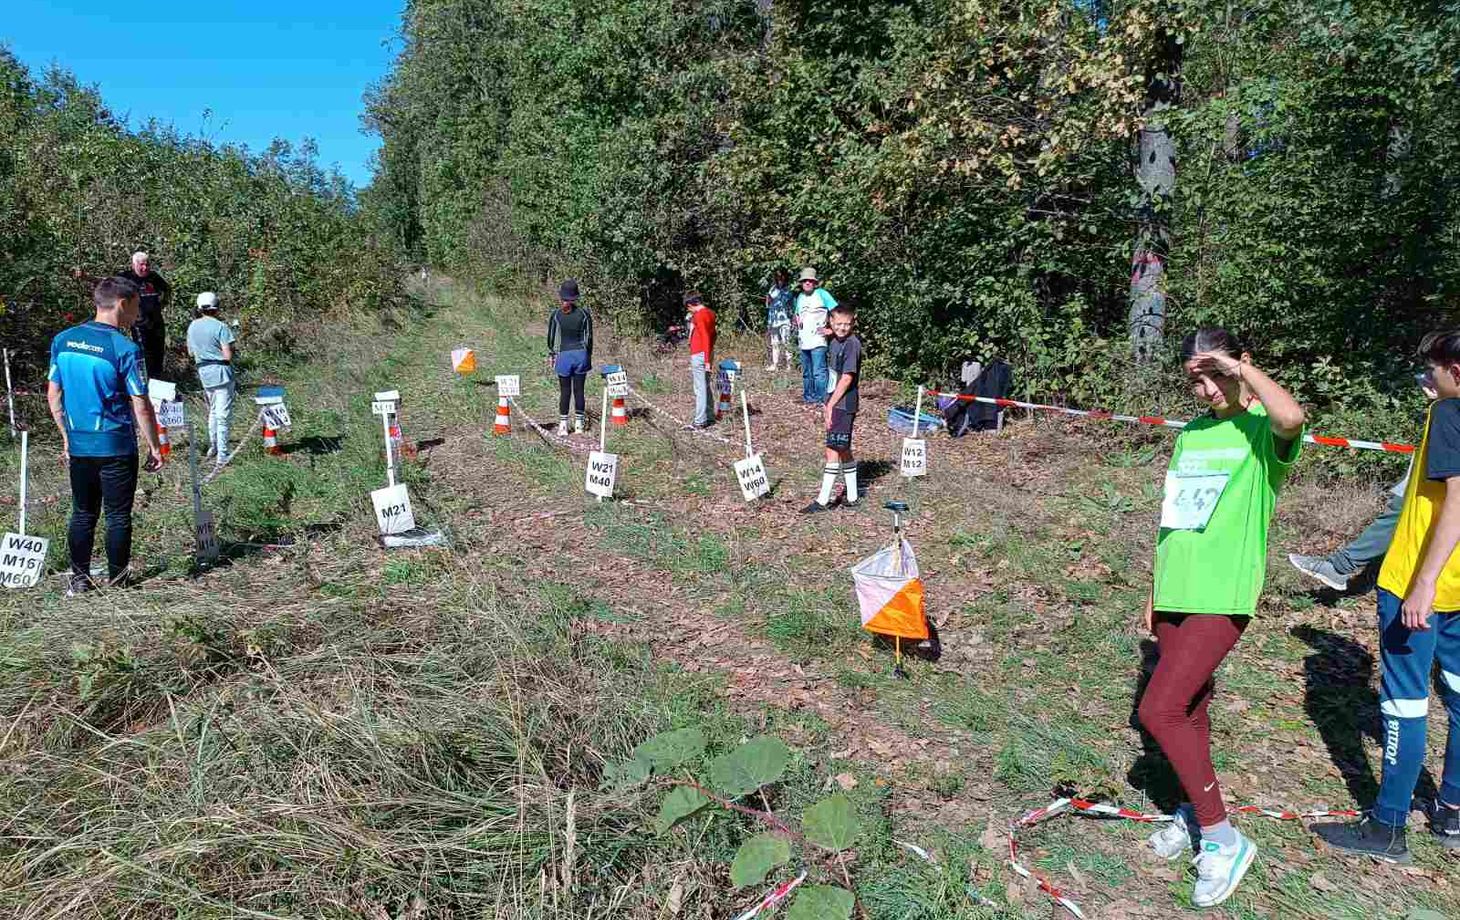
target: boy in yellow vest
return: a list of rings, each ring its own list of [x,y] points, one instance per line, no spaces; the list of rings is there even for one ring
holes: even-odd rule
[[[1460,539],[1460,329],[1428,334],[1420,345],[1420,356],[1427,364],[1438,399],[1430,409],[1425,430],[1406,489],[1402,512],[1378,579],[1378,608],[1382,662],[1380,707],[1384,731],[1382,778],[1377,803],[1360,822],[1314,826],[1314,831],[1335,849],[1395,863],[1409,863],[1405,826],[1425,756],[1430,676],[1436,660],[1440,667],[1439,693],[1448,713],[1449,727],[1440,794],[1430,817],[1431,830],[1443,848],[1460,850],[1460,559],[1453,556]]]

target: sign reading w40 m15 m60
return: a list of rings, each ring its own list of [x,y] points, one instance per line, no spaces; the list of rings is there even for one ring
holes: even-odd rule
[[[0,584],[7,588],[29,588],[37,584],[43,571],[49,541],[45,538],[6,532],[0,540]]]

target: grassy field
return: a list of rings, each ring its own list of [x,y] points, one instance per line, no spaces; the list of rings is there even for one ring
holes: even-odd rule
[[[296,423],[279,458],[250,447],[204,494],[220,521],[227,562],[202,574],[191,566],[191,507],[185,462],[144,478],[137,543],[142,586],[65,601],[58,580],[0,600],[0,915],[20,917],[731,917],[755,901],[762,887],[732,888],[727,863],[758,820],[717,810],[655,834],[662,783],[624,783],[620,767],[643,740],[665,729],[700,728],[713,756],[761,733],[780,737],[793,750],[789,771],[754,804],[794,820],[830,789],[846,792],[863,828],[849,857],[797,859],[815,882],[853,882],[860,916],[886,918],[1052,917],[1059,911],[1005,867],[1007,822],[1067,787],[1139,808],[1170,808],[1174,779],[1132,724],[1133,697],[1153,648],[1137,627],[1170,432],[1018,418],[998,436],[931,441],[931,476],[907,485],[894,469],[898,438],[879,421],[898,393],[870,384],[857,444],[872,504],[808,519],[795,513],[814,492],[820,467],[816,420],[794,405],[800,379],[764,372],[758,342],[732,336],[720,350],[745,362],[755,440],[776,484],[769,500],[743,503],[729,466],[741,453],[738,417],[712,438],[678,430],[690,413],[686,359],[626,338],[600,344],[595,359],[624,363],[639,391],[630,425],[608,435],[621,460],[618,500],[599,504],[582,494],[584,456],[596,436],[549,444],[516,419],[511,437],[491,437],[495,373],[523,374],[521,408],[546,425],[556,413],[556,386],[542,365],[539,308],[443,286],[408,328],[322,331],[311,363],[281,369]],[[1264,610],[1223,672],[1214,711],[1218,768],[1233,802],[1306,809],[1369,802],[1375,789],[1377,709],[1372,597],[1311,592],[1280,560],[1287,551],[1328,549],[1377,510],[1382,483],[1326,483],[1299,475],[1280,506]],[[1217,917],[1431,917],[1460,915],[1454,864],[1417,831],[1413,868],[1382,868],[1325,853],[1301,825],[1249,818],[1241,824],[1263,849],[1250,878]],[[1190,870],[1146,852],[1143,826],[1062,817],[1020,835],[1027,857],[1095,917],[1167,917],[1189,910]],[[891,538],[883,500],[911,502],[910,528],[945,651],[937,662],[910,661],[910,680],[893,678],[889,650],[865,642],[846,569]],[[368,491],[385,484],[378,421],[368,412],[371,392],[400,388],[405,436],[423,448],[404,468],[420,520],[450,537],[447,549],[384,552],[375,541]],[[50,444],[36,444],[33,522],[59,539],[68,502]],[[477,348],[479,373],[465,380],[450,373],[448,351],[462,342]]]

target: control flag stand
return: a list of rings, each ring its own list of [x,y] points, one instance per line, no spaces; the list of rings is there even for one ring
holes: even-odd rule
[[[380,540],[385,548],[419,548],[444,545],[447,540],[442,532],[417,527],[406,484],[397,482],[395,448],[391,419],[398,414],[399,397],[396,391],[376,393],[371,411],[381,416],[385,459],[388,485],[370,493],[381,535]]]
[[[875,634],[893,637],[895,650],[893,676],[903,678],[909,677],[902,665],[901,641],[905,638],[921,642],[932,638],[925,612],[924,591],[913,549],[903,535],[903,517],[908,511],[907,503],[890,500],[883,506],[893,514],[894,542],[851,568],[864,630]]]

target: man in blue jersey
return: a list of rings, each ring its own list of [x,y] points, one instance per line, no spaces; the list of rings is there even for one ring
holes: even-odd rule
[[[64,330],[53,339],[48,377],[48,402],[62,440],[62,462],[68,466],[74,501],[68,536],[71,570],[67,596],[89,589],[92,546],[99,515],[104,505],[106,517],[106,549],[110,584],[124,584],[130,559],[132,531],[131,517],[138,474],[137,430],[141,430],[149,451],[145,468],[153,472],[163,465],[154,414],[147,393],[148,378],[141,350],[125,333],[139,317],[139,289],[125,278],[113,277],[100,280],[93,292],[96,314],[92,321]]]

